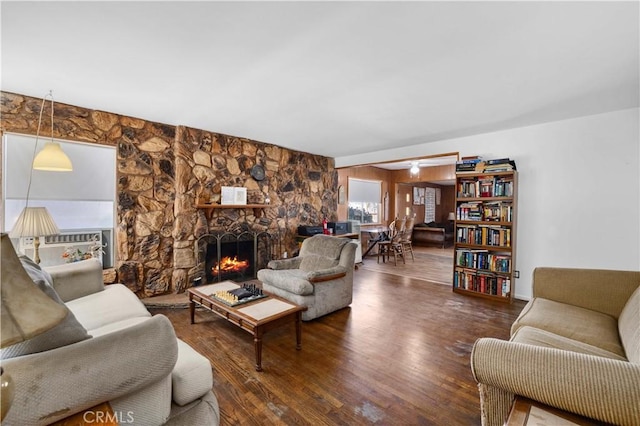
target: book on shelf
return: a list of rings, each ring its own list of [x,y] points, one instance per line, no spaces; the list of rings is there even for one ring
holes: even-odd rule
[[[466,203],[460,204],[456,210],[457,220],[471,220],[482,221],[482,202],[468,202]]]
[[[483,209],[483,221],[491,221],[512,222],[512,213],[513,211],[512,202],[496,201],[494,202],[484,202],[482,207]]]
[[[494,273],[511,273],[511,257],[512,256],[492,253],[487,250],[473,249],[456,249],[455,265],[458,267],[464,267],[476,269]]]
[[[489,197],[493,196],[494,181],[493,177],[488,177],[486,178],[481,178],[477,180],[478,193],[480,197]]]
[[[506,172],[510,172],[515,170],[512,166],[508,165],[497,165],[499,166],[493,166],[485,167],[484,166],[483,173],[491,173]]]
[[[472,171],[476,171],[476,166],[480,163],[479,159],[478,161],[470,161],[464,162],[460,161],[456,162],[456,171],[464,171],[466,172],[474,170]]]
[[[495,159],[487,160],[486,159],[485,164],[489,165],[500,164],[510,163],[508,162],[512,161],[508,158],[501,158],[499,159]]]
[[[513,179],[510,177],[498,177],[494,182],[493,192],[493,196],[498,197],[509,197],[513,196]]]
[[[490,160],[484,161],[484,167],[483,172],[487,173],[488,172],[499,172],[512,171],[517,170],[515,161],[511,160],[508,158],[501,158],[503,159]]]
[[[484,162],[480,156],[465,156],[456,162],[456,173],[472,173],[481,172],[484,166]]]
[[[476,180],[472,178],[459,179],[457,190],[457,194],[458,198],[469,198],[476,197],[477,190],[476,189]]]
[[[477,172],[478,171],[482,171],[483,167],[484,167],[482,162],[477,162],[463,163],[459,162],[457,163],[456,164],[456,173],[466,172],[473,173]]]
[[[459,225],[456,230],[456,242],[463,244],[488,246],[508,249],[511,245],[511,228],[507,226],[477,225]]]
[[[510,176],[486,176],[488,177],[476,178],[460,178],[457,185],[457,197],[460,198],[493,197],[509,197],[513,195],[513,178]]]
[[[494,275],[494,274],[462,268],[457,268],[454,274],[453,284],[454,288],[458,288],[470,291],[509,298],[511,287],[510,279],[507,277]]]
[[[478,156],[473,157],[464,157],[460,160],[456,162],[456,174],[475,173],[490,173],[512,171],[517,170],[515,161],[508,158],[503,158],[488,160],[483,160]]]

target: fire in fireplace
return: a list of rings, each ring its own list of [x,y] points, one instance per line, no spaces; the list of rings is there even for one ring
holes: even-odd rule
[[[254,254],[254,240],[247,238],[242,240],[242,237],[229,234],[225,234],[222,238],[218,239],[215,244],[208,244],[205,267],[207,272],[207,282],[213,282],[225,280],[245,281],[254,277],[258,272],[253,270],[255,265]]]
[[[265,268],[271,257],[271,235],[264,232],[243,232],[236,234],[230,233],[208,234],[198,239],[196,248],[202,277],[209,283],[217,282],[225,280],[232,280],[240,282],[250,280],[255,278],[259,269]]]
[[[212,269],[212,273],[214,274],[233,272],[242,272],[246,270],[250,265],[248,260],[238,260],[237,256],[232,257],[226,256],[221,259],[220,263],[216,263]]]

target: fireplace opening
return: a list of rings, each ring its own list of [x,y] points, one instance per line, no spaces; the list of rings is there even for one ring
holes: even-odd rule
[[[251,279],[258,273],[255,270],[254,248],[253,241],[220,241],[220,252],[218,249],[218,244],[207,244],[205,270],[207,282],[217,282],[225,280],[244,281]]]
[[[271,235],[265,232],[243,232],[236,234],[232,233],[208,234],[199,238],[196,247],[197,257],[199,261],[200,277],[207,283],[213,283],[228,280],[239,282],[247,281],[256,278],[258,269],[264,269],[271,258],[272,245],[271,240]]]

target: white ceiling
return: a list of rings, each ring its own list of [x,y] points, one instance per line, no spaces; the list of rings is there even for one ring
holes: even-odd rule
[[[56,101],[177,125],[184,125],[243,137],[321,155],[340,157],[639,106],[639,2],[122,2],[1,2],[1,84],[2,90],[40,97],[52,90]]]

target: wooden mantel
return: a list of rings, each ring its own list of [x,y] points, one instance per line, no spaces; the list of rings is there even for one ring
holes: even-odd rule
[[[205,215],[209,221],[211,218],[215,209],[253,209],[255,217],[260,217],[264,208],[271,207],[267,204],[240,204],[242,205],[234,204],[216,204],[198,203],[195,208],[205,210]]]

